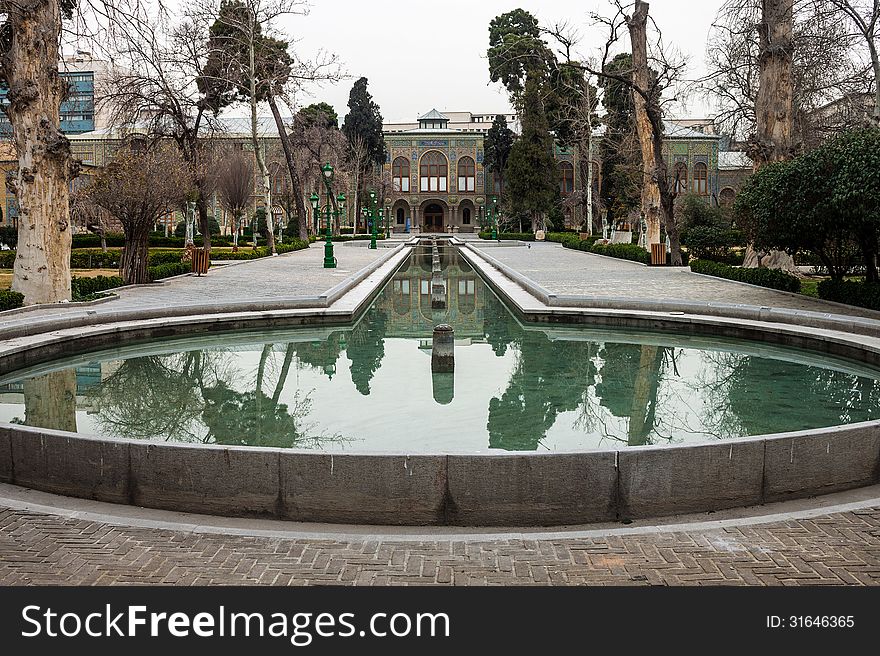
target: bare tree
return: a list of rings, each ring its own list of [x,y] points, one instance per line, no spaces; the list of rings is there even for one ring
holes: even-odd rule
[[[71,220],[74,226],[100,236],[102,252],[107,252],[106,236],[110,229],[112,218],[107,211],[94,203],[87,192],[80,189],[70,194],[70,210]]]
[[[222,206],[233,216],[233,251],[238,251],[238,237],[240,229],[242,216],[250,205],[253,191],[253,183],[255,172],[254,161],[240,154],[239,152],[227,158],[218,178],[217,190]]]
[[[628,16],[622,0],[614,0],[615,14],[611,17],[593,16],[597,21],[606,26],[608,34],[599,65],[583,64],[584,70],[599,78],[612,79],[632,89],[636,112],[636,123],[643,161],[642,207],[647,225],[647,244],[660,243],[660,223],[661,217],[670,243],[672,265],[681,266],[680,241],[675,216],[676,185],[671,184],[667,164],[663,154],[663,137],[664,91],[678,85],[684,70],[684,63],[668,55],[657,26],[652,23],[656,36],[652,40],[657,46],[649,51],[647,38],[649,4],[640,0],[636,0],[632,7],[632,14]],[[609,72],[607,65],[611,52],[621,37],[624,27],[629,33],[633,63],[631,72]]]
[[[109,212],[121,223],[125,236],[125,246],[120,262],[120,274],[127,285],[151,282],[147,269],[149,235],[158,220],[172,207],[179,206],[183,197],[190,188],[189,170],[176,149],[160,143],[150,148],[131,144],[122,148],[111,163],[104,168],[84,191],[93,203]]]
[[[66,84],[59,74],[60,45],[65,25],[74,29],[74,36],[95,40],[96,35],[111,31],[121,16],[136,16],[142,14],[140,0],[4,0],[0,0],[0,79],[8,88],[6,112],[10,120],[18,167],[9,177],[10,186],[17,199],[20,221],[12,288],[24,294],[24,304],[47,303],[69,300],[71,295],[69,257],[71,245],[69,198],[69,183],[77,174],[78,164],[71,158],[69,142],[60,130],[60,105],[67,91]],[[162,11],[161,0],[153,5]]]
[[[222,126],[216,119],[218,112],[231,101],[224,97],[218,85],[207,83],[199,77],[207,58],[207,35],[201,26],[189,20],[172,25],[166,15],[160,20],[143,21],[135,20],[127,22],[125,33],[112,43],[115,59],[121,63],[110,70],[102,103],[111,113],[111,122],[122,130],[144,133],[154,140],[169,139],[175,144],[189,167],[194,186],[193,198],[198,216],[198,224],[206,251],[211,248],[208,207],[215,186],[216,158],[208,146],[209,139]],[[187,222],[191,222],[191,213],[187,210]]]
[[[794,11],[791,44],[792,63],[791,67],[793,126],[793,147],[810,149],[828,135],[820,134],[814,119],[816,110],[830,102],[861,94],[871,87],[870,67],[859,61],[851,32],[824,0],[796,0]],[[719,107],[713,122],[733,139],[745,141],[755,133],[755,110],[759,86],[761,45],[758,26],[761,21],[762,0],[726,0],[712,28],[707,56],[708,74],[697,85]]]
[[[871,68],[873,72],[874,102],[872,117],[875,125],[880,126],[880,54],[878,44],[880,40],[880,0],[818,0],[829,5],[847,19],[861,39],[864,39],[869,56]]]

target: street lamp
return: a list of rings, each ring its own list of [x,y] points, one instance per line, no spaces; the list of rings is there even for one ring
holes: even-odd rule
[[[390,199],[386,199],[385,206],[385,236],[387,240],[389,238],[390,230],[391,207],[391,203]]]
[[[497,240],[498,238],[497,224],[498,214],[497,204],[498,198],[494,194],[489,198],[490,202],[487,207],[488,220],[489,220],[491,227],[491,240]]]
[[[334,256],[332,240],[332,220],[343,214],[346,200],[344,194],[340,192],[336,198],[336,207],[333,206],[333,192],[332,188],[333,168],[328,162],[321,167],[322,177],[325,185],[327,202],[323,207],[319,207],[320,199],[316,192],[311,195],[310,199],[316,220],[323,212],[325,219],[325,252],[323,264],[324,268],[336,268],[337,262]]]
[[[377,221],[380,217],[381,209],[377,210],[377,194],[375,190],[371,190],[368,192],[369,204],[369,208],[363,208],[365,218],[368,217],[371,225],[371,238],[369,248],[374,250],[378,247],[376,243],[377,237]]]

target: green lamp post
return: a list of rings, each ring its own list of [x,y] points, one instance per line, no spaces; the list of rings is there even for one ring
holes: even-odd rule
[[[379,213],[377,211],[377,194],[375,190],[371,190],[368,192],[369,202],[369,210],[365,213],[369,218],[371,225],[371,237],[369,249],[377,249],[377,221],[379,217]]]
[[[346,199],[344,193],[339,193],[336,199],[336,207],[333,206],[333,192],[332,187],[333,167],[328,162],[321,167],[322,175],[326,190],[327,203],[323,207],[319,207],[320,200],[316,192],[310,198],[316,217],[323,213],[325,218],[325,252],[323,264],[324,268],[336,268],[337,264],[333,249],[332,238],[332,225],[333,219],[338,217],[344,213]]]
[[[391,208],[390,199],[386,199],[384,218],[385,216],[384,230],[385,238],[388,239],[390,234],[390,229]]]
[[[490,196],[490,201],[487,205],[488,218],[491,225],[491,240],[498,240],[497,222],[498,213],[497,204],[497,196]]]

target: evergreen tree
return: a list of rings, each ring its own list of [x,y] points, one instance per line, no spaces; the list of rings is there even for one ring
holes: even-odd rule
[[[550,211],[559,194],[558,173],[553,153],[553,141],[540,92],[540,85],[537,79],[531,78],[527,81],[522,100],[522,135],[511,148],[505,176],[508,186],[509,209],[520,222],[520,231],[522,231],[522,216],[531,217],[532,229],[539,229],[543,227],[545,217]]]
[[[351,90],[348,104],[349,112],[345,117],[341,130],[348,141],[357,172],[357,198],[354,207],[355,217],[361,217],[361,202],[366,174],[371,166],[384,164],[387,156],[387,151],[382,129],[383,121],[378,104],[374,102],[367,89],[368,81],[365,76],[356,81]]]
[[[483,165],[485,170],[497,174],[503,178],[511,150],[515,141],[515,134],[508,126],[505,116],[498,114],[484,141],[484,156]]]
[[[351,144],[358,139],[362,139],[366,147],[363,164],[364,170],[370,163],[381,164],[385,162],[387,151],[382,131],[383,121],[378,104],[374,102],[371,95],[367,89],[368,81],[365,76],[356,81],[351,90],[348,104],[349,112],[343,120],[342,131]]]
[[[338,129],[339,118],[334,108],[326,102],[322,102],[309,105],[300,109],[296,117],[303,122],[304,127],[309,127],[314,125],[328,129]]]
[[[501,82],[509,92],[516,106],[525,89],[528,79],[536,77],[546,78],[548,62],[554,58],[542,39],[538,20],[530,13],[522,9],[517,9],[496,17],[490,23],[489,31],[490,35],[487,54],[491,82]]]

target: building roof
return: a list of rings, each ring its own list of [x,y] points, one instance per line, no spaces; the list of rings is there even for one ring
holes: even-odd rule
[[[448,117],[443,114],[435,108],[429,112],[418,119],[419,121],[428,120],[440,120],[449,121]]]
[[[666,137],[674,139],[704,139],[721,140],[718,135],[709,134],[687,127],[667,122],[664,129],[664,133]]]
[[[231,138],[250,137],[251,133],[250,117],[219,117],[215,123],[217,129],[213,130],[208,123],[204,123],[199,135],[206,138],[212,136],[220,138]],[[142,124],[129,127],[123,131],[112,127],[97,129],[93,131],[84,133],[67,135],[70,140],[89,140],[121,138],[125,134],[134,134],[146,132],[146,126]],[[278,136],[277,127],[273,116],[258,116],[257,121],[257,130],[258,138],[272,138]],[[285,125],[289,125],[292,121],[292,117],[282,117]]]
[[[718,155],[718,169],[723,170],[753,169],[753,161],[744,152],[738,151],[721,151]]]

